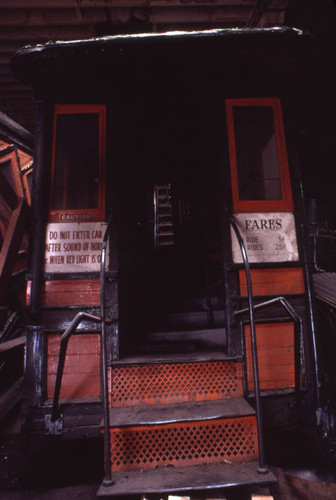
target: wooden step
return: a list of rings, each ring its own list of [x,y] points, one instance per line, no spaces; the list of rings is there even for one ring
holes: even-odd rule
[[[176,343],[171,342],[163,343],[161,342],[157,343],[141,343],[137,348],[137,352],[140,354],[154,354],[158,355],[166,353],[170,353],[171,355],[179,353],[190,353],[196,351],[198,346],[189,342],[174,342]]]
[[[167,329],[207,328],[208,326],[208,319],[206,311],[185,311],[183,312],[171,312],[166,315],[165,320],[165,324],[167,327]],[[224,310],[214,310],[212,313],[213,322],[213,326],[218,327],[225,325],[225,317]]]
[[[111,451],[112,471],[116,472],[138,470],[146,470],[169,466],[176,467],[229,462],[235,463],[245,461],[255,460],[258,456],[257,429],[254,411],[244,399],[240,398],[223,401],[195,402],[172,405],[162,405],[150,407],[111,409]]]
[[[154,425],[167,424],[181,422],[188,422],[220,419],[221,418],[255,416],[255,410],[242,398],[231,398],[233,399],[197,402],[180,403],[168,405],[148,405],[132,407],[119,407],[110,409],[110,422],[112,427],[128,427],[144,425]]]
[[[241,363],[241,357],[230,357],[218,350],[214,350],[212,351],[199,351],[188,354],[177,354],[172,357],[169,353],[158,356],[149,354],[150,355],[135,355],[125,356],[118,360],[111,361],[109,366],[119,366],[139,364],[146,364],[167,363],[167,364],[184,362],[185,363],[208,362],[216,361]]]
[[[199,311],[206,311],[207,307],[207,301],[206,297],[183,297],[178,299],[174,305],[176,312]],[[215,296],[210,297],[211,306],[213,310],[224,310],[225,306],[224,299],[221,297]]]
[[[155,343],[159,343],[163,342],[168,343],[175,343],[179,342],[184,343],[195,343],[216,347],[226,347],[226,330],[223,328],[214,328],[212,329],[197,329],[157,332],[149,333],[147,336],[147,342]]]
[[[158,358],[154,363],[151,356],[132,358],[125,362],[114,363],[109,370],[109,387],[112,387],[110,399],[111,406],[129,406],[149,404],[171,404],[189,401],[207,401],[228,398],[238,398],[242,396],[242,363],[234,359],[212,356],[210,352],[208,356],[180,357],[173,360],[169,356]]]
[[[155,470],[114,473],[112,476],[113,484],[110,486],[101,485],[97,493],[97,497],[123,495],[127,495],[165,493],[184,492],[202,490],[207,490],[240,486],[257,485],[261,486],[276,483],[276,478],[272,472],[261,474],[258,473],[258,464],[255,460],[246,463],[224,464],[217,464],[187,467],[167,467]]]

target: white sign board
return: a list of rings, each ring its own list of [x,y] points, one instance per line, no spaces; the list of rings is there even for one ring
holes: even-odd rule
[[[248,259],[250,263],[297,261],[299,259],[294,217],[292,213],[245,213],[243,214],[234,214],[234,220],[239,230],[244,242],[247,253]],[[233,229],[231,226],[232,253],[234,263],[242,263],[243,261],[239,244]]]
[[[100,267],[102,243],[107,224],[103,222],[85,222],[83,223],[49,223],[47,227],[45,249],[45,262],[44,271],[48,273],[81,272],[100,272]]]

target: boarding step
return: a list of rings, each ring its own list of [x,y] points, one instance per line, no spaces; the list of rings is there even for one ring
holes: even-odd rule
[[[194,352],[198,347],[197,345],[189,342],[179,343],[174,343],[170,342],[166,343],[159,342],[161,343],[142,343],[137,347],[137,351],[142,354],[158,354],[156,355],[167,353],[171,354],[171,355],[179,353],[185,353],[183,354]]]
[[[186,343],[197,344],[217,348],[217,347],[222,348],[226,346],[226,330],[223,328],[212,328],[210,329],[197,329],[155,332],[149,333],[147,336],[147,342],[154,343]]]
[[[192,311],[206,311],[208,306],[207,302],[207,298],[203,296],[197,297],[181,297],[176,300],[174,304],[177,312]],[[218,310],[224,310],[225,306],[224,299],[218,296],[211,296],[209,302],[210,300],[210,306],[213,311]]]
[[[257,424],[254,410],[243,397],[242,382],[242,363],[240,359],[227,357],[217,351],[212,353],[195,353],[170,357],[164,354],[160,357],[138,356],[111,363],[109,370],[110,396],[110,448],[113,484],[109,486],[103,484],[98,491],[98,496],[128,495],[149,493],[183,491],[253,484],[268,484],[276,481],[272,473],[258,474],[258,451]]]
[[[201,311],[187,311],[179,312],[181,311],[166,313],[165,320],[165,324],[167,329],[176,329],[205,328],[209,327],[208,321],[209,321],[208,315],[206,310]],[[213,310],[211,314],[212,325],[210,326],[216,327],[225,326],[225,315],[224,310]]]
[[[243,392],[242,379],[242,362],[235,358],[228,358],[218,353],[204,353],[176,356],[172,358],[166,355],[156,356],[142,356],[132,357],[119,362],[114,362],[109,369],[110,404],[114,407],[142,405],[165,404],[172,404],[190,401],[207,401],[242,397]]]
[[[161,467],[181,467],[217,463],[235,463],[256,460],[258,455],[257,428],[255,413],[252,407],[242,398],[236,398],[218,401],[192,402],[169,405],[111,408],[110,412],[111,450],[112,472],[120,472],[155,469]]]
[[[244,486],[255,485],[264,486],[276,483],[276,478],[272,472],[268,472],[264,474],[258,474],[258,463],[254,461],[243,463],[230,463],[183,467],[166,467],[158,469],[146,471],[122,472],[112,474],[113,485],[109,486],[100,485],[97,495],[98,497],[109,496],[150,494],[161,493],[187,492],[189,491],[219,489],[237,486]]]

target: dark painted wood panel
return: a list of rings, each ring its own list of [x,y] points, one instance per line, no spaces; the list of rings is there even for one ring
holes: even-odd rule
[[[304,293],[305,291],[304,281],[302,268],[276,268],[272,269],[252,269],[251,272],[253,295],[275,295],[300,294]],[[239,270],[240,294],[243,296],[247,296],[246,274],[244,270]]]
[[[86,334],[84,335],[75,335],[69,340],[60,395],[61,398],[70,399],[100,397],[100,339],[98,334]],[[55,384],[58,360],[60,339],[60,335],[54,334],[49,334],[48,339],[47,383],[47,397],[52,399]]]
[[[80,306],[100,306],[100,285],[99,280],[93,279],[84,279],[82,280],[54,280],[43,282],[41,289],[41,307],[47,307]],[[27,306],[30,306],[31,284],[29,280],[27,286]]]

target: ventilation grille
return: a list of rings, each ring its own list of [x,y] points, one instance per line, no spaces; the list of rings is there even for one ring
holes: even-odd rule
[[[241,371],[241,364],[233,361],[216,362],[179,363],[166,364],[162,363],[119,366],[112,368],[112,406],[124,406],[150,404],[160,404],[193,401],[215,400],[225,398],[238,397],[242,396]]]
[[[219,463],[226,461],[233,462],[240,462],[254,460],[257,456],[257,438],[256,421],[254,417],[246,417],[221,420],[172,424],[161,426],[146,426],[111,430],[111,445],[112,471],[120,471],[145,470],[168,466],[186,466]]]

